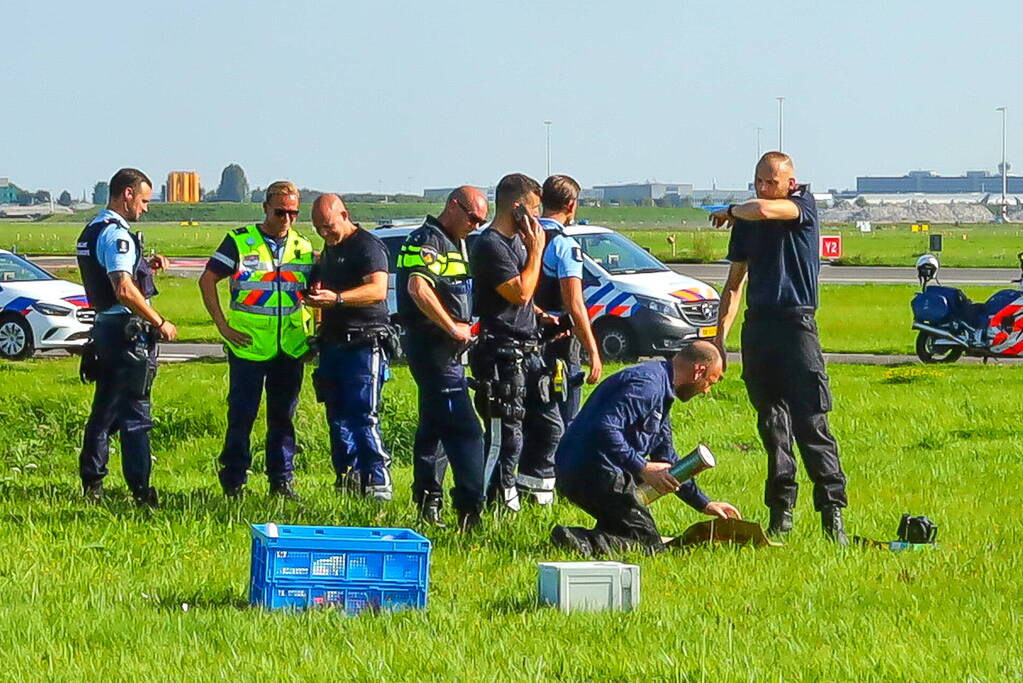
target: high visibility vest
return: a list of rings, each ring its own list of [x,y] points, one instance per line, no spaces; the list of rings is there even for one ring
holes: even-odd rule
[[[275,260],[262,234],[254,224],[229,232],[238,247],[239,258],[230,282],[231,299],[228,322],[231,327],[250,336],[253,343],[243,347],[225,341],[232,353],[238,357],[249,360],[270,360],[281,352],[297,358],[305,354],[309,349],[308,340],[312,333],[312,315],[302,304],[302,291],[309,287],[309,278],[314,262],[311,243],[297,234],[296,230],[290,230],[280,260]]]

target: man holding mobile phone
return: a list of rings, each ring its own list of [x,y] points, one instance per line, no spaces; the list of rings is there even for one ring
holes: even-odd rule
[[[520,173],[502,177],[496,189],[496,212],[492,225],[477,239],[469,259],[474,278],[474,308],[480,319],[480,337],[470,362],[477,385],[476,404],[485,421],[485,459],[484,474],[489,502],[497,502],[512,512],[520,509],[519,490],[533,495],[537,503],[548,506],[554,499],[554,452],[564,429],[547,370],[540,352],[538,318],[541,313],[533,299],[539,279],[545,236],[538,220],[542,187],[533,179]]]

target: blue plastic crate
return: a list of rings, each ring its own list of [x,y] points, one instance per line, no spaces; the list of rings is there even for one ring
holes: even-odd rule
[[[302,609],[312,607],[334,607],[343,609],[347,614],[356,615],[363,611],[399,611],[403,609],[417,609],[426,607],[426,592],[417,585],[382,587],[369,587],[352,584],[344,585],[293,585],[289,582],[280,582],[275,584],[264,584],[259,591],[249,597],[252,604],[272,609]]]
[[[386,609],[394,605],[425,607],[429,576],[430,540],[408,529],[304,526],[263,524],[252,526],[250,586],[250,603],[272,608],[321,604],[344,604],[347,611],[359,611],[348,607],[348,603],[366,602],[370,607]],[[350,591],[363,592],[367,597],[349,598]],[[338,591],[336,598],[328,598],[326,591]]]

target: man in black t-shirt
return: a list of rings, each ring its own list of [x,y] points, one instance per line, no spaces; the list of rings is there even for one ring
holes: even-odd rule
[[[485,420],[486,466],[483,474],[488,484],[488,501],[498,501],[513,512],[520,508],[519,491],[532,495],[540,505],[550,505],[554,498],[554,452],[564,429],[551,386],[551,376],[540,354],[538,320],[553,321],[534,305],[533,297],[538,283],[545,238],[538,220],[541,189],[536,181],[520,173],[503,177],[496,189],[496,214],[491,226],[478,237],[469,259],[474,277],[474,310],[480,319],[480,339],[470,363],[477,383],[477,407]]]
[[[451,492],[452,502],[458,516],[460,530],[466,531],[478,525],[484,501],[484,481],[483,434],[468,391],[463,362],[464,352],[472,340],[471,272],[468,267],[465,238],[486,220],[489,206],[485,194],[475,187],[461,186],[450,194],[443,210],[436,218],[428,216],[423,225],[408,236],[398,256],[396,286],[398,312],[405,332],[404,345],[409,368],[418,388],[418,425],[413,446],[413,499],[424,522],[440,525],[445,471],[449,461],[455,478]]]
[[[793,438],[798,445],[807,473],[814,485],[814,507],[821,513],[823,532],[841,545],[848,544],[840,510],[847,505],[845,476],[841,469],[836,442],[829,429],[827,415],[833,404],[814,316],[818,305],[819,227],[816,205],[808,185],[797,185],[791,158],[780,152],[769,152],[762,157],[756,168],[755,183],[757,198],[710,215],[715,226],[732,226],[728,255],[731,265],[720,303],[717,343],[724,356],[725,340],[737,312],[748,274],[747,306],[741,337],[743,376],[751,402],[758,414],[758,430],[768,454],[768,474],[764,500],[770,511],[769,534],[778,535],[790,532],[797,492]]]
[[[389,470],[390,458],[380,434],[379,415],[381,388],[389,375],[387,357],[384,350],[390,330],[386,300],[388,272],[388,251],[381,240],[352,222],[342,199],[333,193],[318,198],[312,207],[312,223],[325,244],[311,279],[312,285],[304,302],[323,311],[319,331],[319,364],[313,375],[318,400],[325,404],[333,464],[337,477],[335,485],[339,492],[354,491],[376,500],[391,500],[392,488]]]

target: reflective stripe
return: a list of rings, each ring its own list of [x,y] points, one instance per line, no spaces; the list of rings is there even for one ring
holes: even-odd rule
[[[493,416],[490,421],[490,428],[489,433],[490,441],[490,445],[484,467],[484,491],[488,490],[500,453],[502,442],[502,419]]]
[[[275,317],[279,314],[282,316],[290,315],[302,309],[301,306],[282,306],[279,308],[276,306],[262,306],[245,304],[233,300],[230,305],[230,309],[242,312],[251,313],[257,315],[273,316]]]
[[[282,263],[279,268],[283,272],[297,272],[308,273],[313,271],[313,264]]]
[[[552,492],[555,488],[555,480],[553,477],[549,478],[542,478],[520,473],[516,475],[516,481],[517,485],[532,492]]]
[[[232,269],[236,267],[236,262],[225,255],[219,252],[214,252],[210,260],[215,260],[227,266],[232,268]]]
[[[231,291],[251,290],[297,292],[306,288],[305,283],[293,282],[281,282],[273,280],[231,280],[230,287]]]

